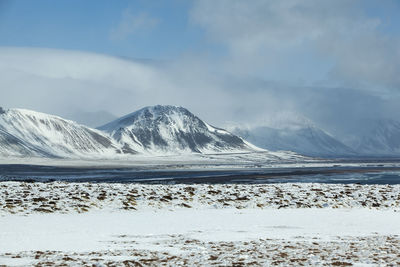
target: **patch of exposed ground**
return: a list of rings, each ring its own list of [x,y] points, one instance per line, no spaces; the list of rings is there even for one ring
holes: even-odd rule
[[[159,241],[147,244],[159,249],[148,250],[136,248],[135,236],[121,236],[112,242],[126,247],[122,249],[81,253],[70,253],[55,251],[36,251],[0,254],[0,259],[15,260],[16,264],[20,260],[35,266],[308,266],[312,265],[323,266],[351,266],[355,264],[366,264],[374,266],[400,266],[400,238],[395,236],[339,237],[333,241],[323,241],[318,239],[304,240],[301,236],[293,240],[261,239],[243,242],[205,242],[193,239],[189,239],[179,235],[170,235],[161,242]]]
[[[237,184],[217,185],[153,185],[131,184],[118,184],[66,183],[60,182],[46,183],[0,182],[0,214],[63,213],[78,212],[78,213],[101,209],[117,210],[121,209],[134,211],[145,208],[161,209],[186,208],[235,208],[239,209],[248,208],[256,209],[271,208],[352,208],[392,209],[400,209],[400,185],[363,185],[351,184],[347,185],[327,184],[274,184],[252,185]]]

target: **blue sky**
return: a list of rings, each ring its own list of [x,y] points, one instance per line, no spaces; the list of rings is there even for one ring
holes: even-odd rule
[[[166,59],[173,59],[181,54],[204,48],[210,45],[205,43],[202,29],[189,21],[189,11],[192,5],[191,1],[178,0],[164,1],[104,1],[92,0],[82,1],[78,0],[62,1],[40,0],[36,1],[4,1],[0,7],[2,11],[0,15],[0,45],[5,46],[41,47],[80,50],[135,58]],[[122,22],[124,11],[133,16],[139,16],[143,15],[152,18],[156,21],[155,25],[146,29],[140,30],[120,39],[113,39],[111,33]]]

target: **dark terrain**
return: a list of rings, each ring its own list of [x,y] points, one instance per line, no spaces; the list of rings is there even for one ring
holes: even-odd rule
[[[186,184],[199,183],[218,184],[231,183],[260,184],[290,182],[344,183],[375,184],[400,184],[400,168],[394,161],[393,164],[375,163],[365,163],[358,166],[343,166],[339,164],[335,164],[327,167],[301,167],[279,168],[249,168],[227,169],[199,169],[193,168],[189,169],[181,168],[177,169],[154,167],[134,167],[65,167],[30,165],[20,165],[14,164],[0,165],[0,181],[16,181],[47,182],[56,181],[83,182],[132,183],[145,183],[149,184],[182,183]]]

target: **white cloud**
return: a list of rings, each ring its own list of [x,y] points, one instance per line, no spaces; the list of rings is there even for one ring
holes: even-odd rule
[[[168,80],[161,81],[161,77],[156,68],[140,63],[107,56],[82,52],[45,49],[19,48],[0,48],[0,88],[3,104],[9,107],[19,106],[50,112],[63,113],[67,108],[81,107],[85,110],[100,110],[103,105],[107,108],[115,110],[119,113],[130,111],[140,105],[140,101],[146,102],[152,94],[156,94],[162,88],[168,88]],[[133,105],[129,109],[129,104]]]
[[[400,78],[399,74],[400,64],[400,40],[395,37],[383,36],[378,33],[370,33],[358,36],[356,40],[339,39],[330,41],[326,40],[322,47],[326,53],[330,55],[335,60],[335,64],[330,73],[332,79],[338,81],[338,85],[344,85],[350,87],[363,88],[378,92],[386,93],[392,91],[399,91],[400,87]]]
[[[127,38],[132,35],[145,30],[150,30],[157,26],[159,22],[158,18],[154,18],[145,13],[134,14],[130,9],[126,9],[122,12],[121,19],[116,27],[111,30],[110,35],[111,40],[123,40]]]
[[[283,1],[265,0],[244,1],[240,0],[224,0],[218,1],[203,0],[196,1],[191,16],[193,22],[203,27],[211,40],[226,46],[230,53],[225,62],[226,69],[236,74],[243,75],[255,75],[270,79],[292,80],[297,78],[312,82],[320,80],[331,84],[350,87],[354,86],[370,90],[391,90],[400,88],[400,81],[398,73],[400,58],[400,42],[397,37],[381,32],[382,18],[370,15],[365,10],[366,1],[331,0],[287,0]],[[385,3],[380,4],[381,8],[385,8]],[[387,9],[392,7],[387,4]]]
[[[197,1],[192,13],[192,17],[194,21],[205,27],[214,38],[226,43],[231,47],[257,49],[267,46],[284,46],[297,44],[307,40],[315,40],[327,34],[338,33],[346,33],[364,28],[375,27],[378,21],[374,20],[366,21],[357,10],[355,5],[356,1],[336,0],[338,1],[312,0],[293,0],[281,1],[255,0],[251,2],[240,0],[226,0],[218,1],[205,0],[201,1]]]
[[[102,55],[83,52],[59,50],[30,48],[0,48],[0,89],[1,101],[0,106],[29,108],[39,111],[61,115],[70,113],[74,110],[92,111],[107,110],[117,115],[123,115],[147,105],[164,104],[182,105],[210,122],[218,124],[226,120],[244,120],[257,113],[276,108],[278,103],[274,97],[268,97],[271,93],[260,91],[253,91],[257,86],[237,78],[241,82],[232,81],[231,77],[220,76],[209,72],[206,66],[193,60],[172,62],[160,66],[156,64],[143,63]],[[279,107],[283,107],[283,102],[279,100]]]

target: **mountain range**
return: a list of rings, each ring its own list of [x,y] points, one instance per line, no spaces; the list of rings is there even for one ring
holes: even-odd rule
[[[147,107],[111,122],[97,129],[93,129],[75,122],[64,119],[60,117],[23,109],[0,110],[0,156],[33,157],[49,157],[72,158],[80,157],[99,158],[113,158],[119,155],[147,154],[156,155],[191,153],[212,153],[261,151],[262,150],[252,145],[241,138],[222,129],[214,127],[206,123],[184,108],[180,107],[160,106]]]
[[[261,124],[251,127],[240,125],[228,127],[229,131],[212,126],[182,107],[165,105],[158,105],[143,108],[137,111],[112,121],[96,129],[56,116],[23,109],[0,109],[0,157],[7,157],[93,158],[104,158],[111,159],[139,154],[150,155],[171,155],[193,153],[203,154],[224,153],[237,153],[263,151],[289,151],[306,156],[319,157],[355,157],[400,156],[400,123],[392,120],[382,120],[370,125],[372,130],[366,131],[353,145],[347,145],[317,126],[308,119],[290,114],[287,119],[266,126]]]
[[[270,116],[271,120],[251,126],[245,125],[231,125],[227,127],[231,132],[245,139],[258,147],[272,151],[289,150],[306,156],[330,158],[351,157],[400,157],[400,122],[389,119],[377,119],[369,121],[368,126],[364,129],[360,129],[356,132],[345,135],[343,140],[332,135],[323,129],[319,128],[316,124],[306,117],[296,114],[286,112],[281,115]]]

